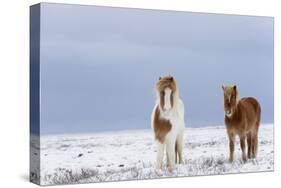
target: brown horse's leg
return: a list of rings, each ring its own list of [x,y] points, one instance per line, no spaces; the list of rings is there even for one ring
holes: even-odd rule
[[[235,138],[233,134],[229,134],[229,151],[230,149],[229,161],[232,162],[234,157],[233,158],[234,152],[234,143],[235,139],[234,141]]]
[[[253,139],[254,141],[252,149],[252,154],[253,156],[251,157],[256,158],[258,146],[258,136],[256,133],[253,137],[255,138]]]
[[[254,157],[256,158],[258,150],[258,134],[256,134],[256,139],[255,152]]]
[[[240,136],[240,145],[242,152],[242,158],[245,163],[247,159],[247,157],[246,159],[245,148],[245,136]]]
[[[247,152],[248,156],[248,159],[251,159],[252,155],[252,145],[251,140],[252,142],[251,138],[252,140],[251,135],[251,133],[248,133],[247,136],[247,143],[248,151],[247,149],[248,154]]]
[[[254,156],[255,151],[254,153],[255,147],[255,134],[252,134],[251,141],[251,152],[252,158],[255,158],[255,154]]]

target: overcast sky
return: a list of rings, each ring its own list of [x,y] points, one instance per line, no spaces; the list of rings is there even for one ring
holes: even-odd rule
[[[154,86],[160,75],[171,74],[176,78],[181,97],[185,105],[185,118],[187,127],[223,125],[223,97],[222,84],[236,84],[241,96],[252,96],[258,99],[262,108],[262,122],[273,123],[273,18],[267,17],[240,16],[167,11],[67,5],[55,4],[41,4],[41,65],[40,69],[41,77],[41,134],[47,134],[122,130],[133,129],[149,129],[151,112],[155,102]]]

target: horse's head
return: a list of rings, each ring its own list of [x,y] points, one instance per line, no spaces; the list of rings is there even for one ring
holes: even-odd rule
[[[156,85],[157,92],[160,99],[160,106],[161,110],[165,113],[169,113],[173,108],[175,100],[176,92],[177,88],[176,87],[176,83],[175,79],[171,76],[162,76],[164,77],[160,77]]]
[[[238,91],[236,85],[232,86],[222,86],[222,87],[224,94],[224,108],[225,114],[227,117],[231,117],[233,114],[235,110],[237,104],[239,100],[239,96]]]

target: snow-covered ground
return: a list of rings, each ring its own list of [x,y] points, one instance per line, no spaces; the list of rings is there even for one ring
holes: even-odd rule
[[[261,125],[259,132],[259,146],[257,159],[253,160],[249,160],[244,164],[241,159],[241,150],[237,139],[235,150],[235,159],[233,163],[228,163],[228,142],[225,128],[222,126],[199,128],[188,128],[185,130],[184,147],[184,154],[185,164],[181,165],[177,165],[175,171],[171,174],[166,168],[163,171],[155,169],[156,155],[156,148],[151,130],[120,131],[109,133],[80,134],[45,136],[41,137],[41,153],[40,151],[41,161],[40,181],[42,185],[59,184],[95,182],[125,180],[159,178],[165,177],[184,176],[223,174],[245,172],[272,171],[274,166],[273,135],[273,124]]]

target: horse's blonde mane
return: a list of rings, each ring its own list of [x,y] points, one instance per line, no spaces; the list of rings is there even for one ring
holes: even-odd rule
[[[225,94],[228,95],[230,95],[232,92],[235,85],[231,85],[229,86],[223,86]],[[240,100],[240,95],[238,90],[236,87],[236,106]]]
[[[240,100],[240,94],[238,90],[236,90],[236,106]]]

